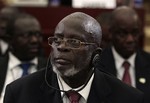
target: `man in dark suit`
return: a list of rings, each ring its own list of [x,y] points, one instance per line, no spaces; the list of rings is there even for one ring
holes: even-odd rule
[[[15,80],[25,75],[35,72],[43,67],[47,66],[46,65],[46,58],[38,56],[39,53],[38,53],[42,47],[41,48],[42,41],[41,28],[39,23],[36,18],[28,14],[22,13],[21,13],[14,17],[13,19],[8,25],[6,28],[7,29],[6,31],[10,36],[10,42],[9,40],[10,46],[10,50],[8,54],[4,56],[0,59],[0,91],[1,95],[0,99],[2,100],[4,95],[6,85]],[[22,67],[24,66],[28,67],[26,68]]]
[[[112,34],[112,46],[105,49],[103,51],[101,56],[99,65],[103,66],[105,68],[102,68],[103,70],[112,74],[118,78],[126,83],[127,83],[132,86],[135,87],[144,92],[146,98],[146,102],[149,103],[150,103],[150,54],[149,54],[144,51],[139,49],[138,45],[140,37],[140,31],[141,29],[138,15],[137,14],[132,8],[124,6],[120,7],[119,7],[113,11],[112,24],[110,30]],[[130,65],[128,72],[124,69],[123,65],[122,65],[124,61],[127,61]],[[129,75],[127,77],[126,73],[127,74]],[[126,80],[124,79],[126,76]]]
[[[93,67],[99,57],[100,50],[100,46],[102,35],[101,29],[99,23],[92,17],[84,13],[80,12],[76,12],[67,16],[59,22],[55,29],[54,36],[48,38],[48,42],[52,49],[48,63],[46,69],[39,71],[24,78],[22,78],[8,85],[5,94],[4,103],[143,103],[143,94],[138,90],[127,85],[122,83],[121,81],[116,78],[104,73],[100,71],[100,69]]]
[[[0,56],[4,56],[6,54],[7,56],[9,45],[8,41],[9,41],[8,35],[6,34],[6,30],[7,24],[11,21],[12,17],[13,17],[19,13],[19,10],[17,8],[13,7],[3,7],[0,11]]]

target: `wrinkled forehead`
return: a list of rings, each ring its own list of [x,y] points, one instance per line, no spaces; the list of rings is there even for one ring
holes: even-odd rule
[[[99,35],[100,35],[101,30],[100,26],[97,21],[93,18],[89,16],[81,14],[82,15],[72,15],[65,17],[62,21],[61,20],[58,24],[55,30],[55,33],[60,33],[64,32],[66,33],[70,31],[72,33],[76,33],[74,32],[78,33],[83,34],[87,36],[95,38],[94,36]]]
[[[75,30],[84,31],[88,33],[92,33],[93,29],[94,29],[93,26],[93,22],[87,19],[75,18],[68,18],[70,19],[66,19],[62,21],[58,24],[56,28],[56,33],[58,29],[63,30],[67,28],[70,28],[71,30],[71,28]]]
[[[81,41],[81,39],[85,41],[92,42],[96,43],[99,47],[100,46],[102,35],[102,34],[101,28],[98,22],[92,17],[88,15],[83,13],[77,13],[79,12],[75,13],[74,13],[66,17],[60,21],[56,27],[54,35],[59,34],[61,34],[62,37],[74,38],[78,39],[78,37]]]

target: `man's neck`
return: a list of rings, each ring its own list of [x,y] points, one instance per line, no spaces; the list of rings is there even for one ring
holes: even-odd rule
[[[71,87],[73,88],[77,88],[81,86],[87,82],[88,82],[88,81],[93,73],[93,69],[88,70],[90,71],[82,71],[73,76],[67,77],[62,77],[65,82]]]

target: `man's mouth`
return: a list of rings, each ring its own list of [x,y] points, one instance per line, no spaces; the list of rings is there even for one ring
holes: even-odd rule
[[[56,60],[55,58],[55,63],[62,65],[66,65],[71,64],[71,61],[63,58],[57,58]]]
[[[39,50],[38,46],[33,46],[29,48],[31,52],[38,52]]]
[[[38,49],[37,48],[33,48],[29,50],[32,52],[38,52]]]

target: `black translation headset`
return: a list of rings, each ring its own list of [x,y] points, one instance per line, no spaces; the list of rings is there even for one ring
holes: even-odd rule
[[[48,83],[47,77],[49,76],[47,76],[48,70],[50,67],[51,66],[50,61],[50,53],[49,55],[46,66],[45,75],[45,81],[48,86],[49,87],[53,89],[61,92],[65,92],[65,93],[68,91],[57,89],[59,88],[54,87]],[[99,60],[102,49],[100,48],[98,48],[92,55],[92,59],[93,57],[92,62],[93,67],[94,66],[98,60]],[[94,70],[93,70],[87,79],[84,84],[80,89],[76,90],[78,92],[82,90],[87,84],[94,72]]]
[[[95,66],[95,64],[96,64],[99,59],[100,61],[100,57],[102,50],[101,48],[97,48],[96,51],[93,52],[92,57],[93,58],[92,61],[92,65]]]

